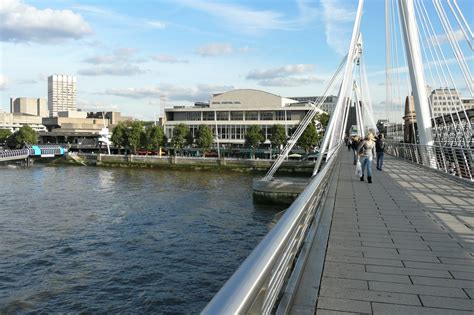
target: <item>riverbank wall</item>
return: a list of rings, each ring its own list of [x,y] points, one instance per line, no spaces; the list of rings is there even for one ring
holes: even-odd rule
[[[240,172],[253,173],[266,173],[275,160],[266,160],[262,159],[258,160],[245,159],[223,158],[188,157],[170,156],[163,157],[155,156],[129,155],[80,154],[78,156],[89,165],[94,165],[104,167],[120,167],[143,168],[158,168],[173,169],[196,170],[208,170],[212,171],[219,170]],[[314,167],[314,162],[308,161],[295,161],[289,160],[284,161],[278,172],[280,174],[289,174],[293,175],[297,174],[310,176]]]

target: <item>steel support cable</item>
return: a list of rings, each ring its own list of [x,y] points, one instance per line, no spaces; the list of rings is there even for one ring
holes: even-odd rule
[[[451,47],[460,67],[466,81],[469,90],[472,98],[474,95],[472,88],[473,83],[472,80],[472,76],[470,72],[469,68],[465,62],[465,58],[463,53],[454,37],[452,29],[449,23],[445,14],[444,9],[441,4],[437,0],[433,0],[434,5],[442,26],[446,34]]]
[[[469,22],[468,24],[464,16],[457,3],[457,0],[453,0],[455,6],[467,30],[468,31],[471,38],[472,39],[474,39],[474,35],[470,27]]]
[[[360,60],[361,60],[360,65],[362,72],[362,84],[364,88],[365,92],[365,97],[367,98],[368,110],[368,115],[370,122],[372,124],[372,128],[375,132],[377,129],[376,124],[374,118],[373,106],[372,101],[370,95],[370,91],[368,82],[368,78],[365,66],[365,58],[362,54]]]
[[[407,96],[407,100],[408,108],[410,108],[411,93],[410,92],[413,88],[410,89],[411,83],[409,83],[409,75],[407,70],[406,72],[406,80]],[[400,14],[400,10],[397,10],[400,25],[400,29],[402,26],[402,22],[405,29],[407,28],[406,23],[406,18],[402,18]],[[411,49],[411,47],[406,47],[402,37],[403,35],[401,31],[399,32],[400,36],[401,47],[402,51],[406,51],[407,49]],[[416,124],[412,123],[411,124],[413,136],[413,140],[415,144],[417,143],[415,125]],[[404,63],[408,68],[408,63],[406,55],[402,53]],[[413,119],[413,113],[410,112],[410,118]],[[410,42],[408,42],[408,45],[410,45]],[[399,85],[400,83],[400,78],[399,80]],[[398,58],[397,61],[398,63]]]
[[[385,84],[386,92],[386,100],[385,109],[386,119],[389,120],[388,107],[389,109],[392,100],[391,97],[391,76],[390,72],[391,56],[390,49],[391,51],[391,34],[390,23],[387,22],[390,20],[390,0],[385,0],[385,48],[386,70],[385,68],[386,73],[385,74],[386,80]]]
[[[309,111],[298,126],[296,130],[287,142],[283,150],[283,151],[271,167],[265,176],[262,180],[267,181],[271,180],[277,170],[281,165],[286,157],[308,125],[313,119],[317,112],[316,108]],[[340,74],[344,64],[345,64],[347,59],[347,54],[343,59],[335,72],[327,84],[322,96],[318,100],[318,107],[324,102],[327,97],[329,92],[332,88],[336,79]]]
[[[439,71],[438,67],[442,69],[442,65],[440,60],[436,49],[434,46],[434,42],[433,38],[429,32],[429,30],[426,19],[425,14],[426,13],[421,6],[419,0],[415,0],[415,6],[417,6],[423,33],[424,34],[425,42],[428,46],[432,59],[429,67],[428,68],[430,72],[433,84],[435,81],[434,76],[431,67],[435,68],[437,76],[441,86],[443,85]],[[442,140],[441,137],[442,136],[437,125],[437,120],[434,112],[431,98],[429,98],[429,102],[431,107],[432,107],[433,115],[432,115],[436,130],[439,140]],[[445,132],[448,128],[443,114],[441,114],[441,118],[443,122]],[[453,119],[452,114],[453,113],[449,112],[454,126],[456,125]],[[447,80],[443,70],[444,81],[447,86]],[[424,44],[422,45],[424,51],[427,56]],[[450,94],[452,100],[452,94],[450,90],[448,90]],[[433,49],[435,51],[436,57],[433,53]]]
[[[467,32],[468,32],[465,28],[465,26],[460,19],[450,0],[447,0],[448,5],[460,28],[471,50],[474,50],[474,47],[472,43],[472,36],[469,36]]]
[[[448,87],[449,85],[443,66],[442,67],[443,63],[446,68],[446,71],[448,74],[453,87],[457,90],[456,84],[448,64],[445,57],[444,53],[437,37],[433,26],[430,19],[423,1],[420,1],[421,7],[423,8],[422,12],[424,17],[426,17],[427,25],[428,33],[430,37],[434,39],[434,42],[428,42],[434,45],[433,46],[435,53],[444,81],[445,86]],[[464,106],[461,101],[461,106],[464,110],[464,114],[468,117]],[[472,129],[471,123],[467,118],[468,127]],[[454,125],[455,125],[451,111],[449,113]],[[441,58],[442,58],[443,62],[441,64]],[[440,77],[440,82],[443,83],[441,79]],[[437,53],[439,49],[439,54]]]
[[[397,37],[393,35],[394,41],[395,50],[395,54],[396,68],[395,66],[397,77],[398,83],[397,88],[398,86],[398,111],[403,113],[402,106],[401,80],[400,71],[399,53],[398,50]],[[395,13],[393,13],[392,16],[392,22],[394,26],[394,30],[396,30],[396,18]],[[399,16],[398,11],[400,10],[396,9],[391,12],[397,12],[397,17]],[[401,34],[401,30],[399,30],[398,34]],[[398,6],[398,5],[395,1],[395,5]]]

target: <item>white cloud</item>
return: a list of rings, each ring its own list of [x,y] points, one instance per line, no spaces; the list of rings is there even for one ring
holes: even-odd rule
[[[0,8],[0,40],[14,42],[53,42],[68,39],[79,39],[92,33],[92,29],[84,20],[81,15],[77,14],[70,10],[38,9],[30,5],[25,4],[20,0],[2,0]]]
[[[127,76],[141,74],[146,72],[136,65],[124,64],[122,65],[115,64],[111,65],[103,65],[82,69],[77,72],[81,75],[96,76],[102,75],[121,76]]]
[[[344,55],[347,53],[350,40],[351,33],[356,11],[348,1],[338,0],[321,0],[323,8],[323,18],[325,25],[325,30],[326,40],[329,46],[339,54]]]
[[[292,65],[288,65],[280,67],[263,70],[253,70],[245,77],[248,79],[260,80],[265,79],[271,79],[281,77],[286,77],[290,75],[307,73],[314,71],[314,65],[310,64],[294,64]]]
[[[166,24],[164,22],[160,21],[153,20],[155,21],[146,21],[146,24],[151,27],[153,28],[162,29],[166,28]]]
[[[157,55],[150,57],[154,60],[161,63],[188,63],[188,60],[179,59],[173,56],[167,55]]]
[[[38,80],[30,79],[20,79],[15,81],[19,84],[34,84],[38,83]]]
[[[95,76],[104,75],[123,76],[135,75],[147,72],[135,64],[144,61],[135,57],[137,50],[133,48],[120,48],[115,50],[110,54],[93,56],[85,59],[84,62],[95,65],[95,66],[78,70],[78,74],[84,75]]]
[[[84,111],[100,112],[101,111],[117,111],[119,110],[119,106],[115,104],[105,103],[92,101],[82,100],[78,100],[78,108],[79,108]]]
[[[118,63],[131,62],[132,60],[133,55],[135,55],[137,51],[133,48],[121,48],[114,50],[111,54],[105,55],[99,55],[87,58],[83,61],[85,62],[93,64],[114,64]]]
[[[221,2],[196,0],[179,0],[178,2],[185,6],[204,12],[217,18],[225,20],[226,24],[233,27],[237,30],[247,33],[252,33],[264,30],[273,30],[290,29],[290,22],[286,20],[282,14],[274,11],[266,10],[255,10],[238,5]]]
[[[440,45],[445,43],[449,43],[449,39],[447,34],[438,34],[440,35],[435,35],[430,37],[429,41],[431,41],[431,44],[435,44],[435,46],[438,42]],[[465,37],[462,31],[462,30],[459,29],[455,31],[454,30],[453,35],[456,41],[460,41],[465,40]]]
[[[200,101],[208,101],[213,93],[224,92],[235,88],[232,86],[224,86],[201,84],[194,87],[182,87],[166,84],[151,87],[137,88],[124,88],[110,89],[106,90],[104,94],[114,95],[131,98],[157,98],[164,97],[172,101],[187,101],[191,102]]]
[[[213,43],[201,46],[196,49],[196,53],[203,57],[214,56],[232,53],[233,51],[233,46],[228,43]]]
[[[262,86],[270,86],[289,87],[293,87],[305,85],[322,83],[326,80],[315,76],[290,76],[290,77],[281,78],[283,77],[268,79],[261,80],[257,83]]]
[[[8,81],[7,77],[1,74],[0,75],[0,90],[5,90],[7,86]]]
[[[146,27],[158,29],[162,29],[166,28],[167,24],[165,22],[156,20],[150,20],[132,17],[127,15],[123,15],[112,10],[96,6],[88,5],[78,5],[73,7],[74,9],[101,17],[103,19],[120,24],[124,24],[130,27]]]

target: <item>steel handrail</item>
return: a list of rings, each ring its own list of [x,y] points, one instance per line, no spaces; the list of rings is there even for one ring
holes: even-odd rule
[[[285,282],[288,278],[295,260],[298,254],[317,207],[326,188],[328,180],[340,150],[337,150],[325,166],[310,182],[306,188],[287,210],[279,221],[257,246],[237,270],[214,297],[202,312],[202,314],[269,314],[273,309]]]
[[[453,175],[460,178],[474,182],[474,173],[473,169],[474,157],[474,152],[472,148],[466,147],[445,146],[433,145],[425,145],[406,143],[402,143],[391,141],[386,141],[386,146],[385,153],[408,160],[417,164],[429,167],[437,171]]]

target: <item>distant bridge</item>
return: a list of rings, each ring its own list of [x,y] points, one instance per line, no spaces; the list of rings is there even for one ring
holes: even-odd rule
[[[59,156],[64,156],[65,150],[63,147],[54,145],[31,145],[33,146],[28,146],[22,149],[0,151],[0,162],[14,161],[21,160],[28,160],[32,158],[40,158],[38,157],[47,158]]]

